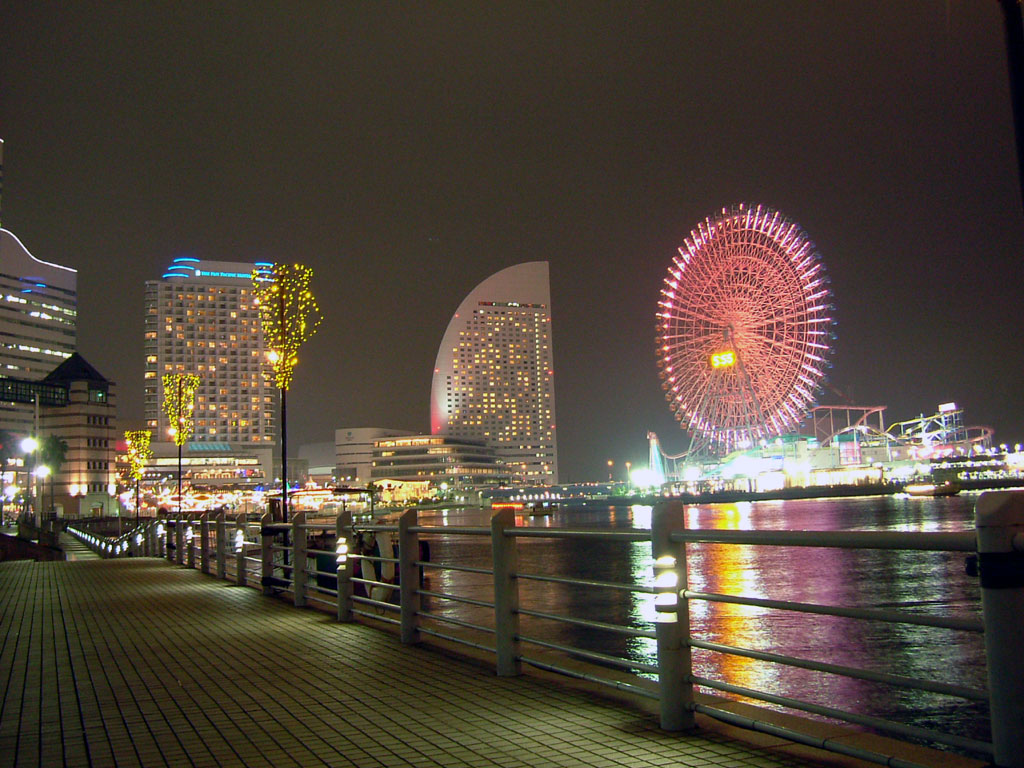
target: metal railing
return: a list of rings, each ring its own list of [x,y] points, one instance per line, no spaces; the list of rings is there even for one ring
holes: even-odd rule
[[[690,603],[742,605],[763,610],[973,633],[992,630],[977,619],[934,615],[867,606],[835,605],[688,589],[687,548],[708,546],[806,547],[972,553],[978,549],[976,533],[938,533],[686,530],[679,502],[664,502],[655,508],[651,530],[620,531],[518,527],[510,509],[492,515],[490,527],[420,526],[415,509],[403,513],[396,523],[356,524],[346,511],[334,519],[309,520],[299,511],[288,524],[243,516],[230,521],[224,515],[159,521],[127,536],[141,540],[138,553],[157,555],[239,583],[260,587],[265,594],[291,595],[296,606],[313,605],[335,611],[339,621],[361,620],[395,626],[405,644],[430,638],[493,654],[498,675],[518,675],[523,663],[660,701],[662,727],[673,731],[693,727],[695,712],[781,735],[788,739],[897,767],[916,764],[834,741],[808,736],[735,713],[717,703],[723,693],[906,737],[995,757],[999,765],[1020,765],[987,742],[858,713],[693,673],[694,651],[976,702],[988,700],[989,692],[947,680],[918,679],[900,672],[869,669],[714,641],[690,631]],[[529,573],[519,567],[519,540],[538,538],[592,540],[608,545],[650,543],[652,578],[644,584],[588,580],[572,574]],[[577,590],[608,590],[648,595],[656,611],[656,620],[641,626],[567,615],[520,604],[521,583],[558,584]],[[658,648],[653,663],[553,641],[535,629],[548,624],[575,627],[647,640]],[[476,541],[490,548],[492,567],[433,561],[424,555],[421,542],[440,539]],[[424,574],[441,577],[443,588],[425,587]],[[108,553],[126,554],[124,547],[109,542]],[[993,720],[1005,708],[993,702]],[[201,532],[185,544],[189,528]],[[696,697],[697,688],[719,694]],[[993,731],[1008,729],[993,722]]]
[[[747,659],[885,685],[892,688],[927,692],[972,701],[988,701],[987,691],[944,681],[919,679],[905,675],[824,662],[808,658],[700,640],[689,633],[690,603],[696,601],[742,605],[763,609],[884,623],[910,625],[979,633],[984,631],[983,621],[969,618],[948,617],[869,607],[815,604],[778,599],[696,591],[687,587],[687,545],[710,544],[737,546],[796,547],[947,552],[975,552],[977,547],[975,532],[942,533],[792,531],[684,530],[681,509],[666,510],[655,530],[656,562],[662,566],[658,584],[659,648],[678,645],[677,663],[685,683],[662,689],[663,717],[679,728],[692,727],[692,713],[699,712],[735,723],[736,716],[720,705],[697,703],[692,692],[695,686],[871,728],[904,738],[929,742],[987,755],[994,751],[990,743],[794,698],[693,674],[691,656],[693,648],[733,658]]]

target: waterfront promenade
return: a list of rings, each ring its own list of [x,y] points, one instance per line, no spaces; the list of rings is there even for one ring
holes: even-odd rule
[[[431,766],[458,767],[629,766],[857,766],[863,763],[705,721],[695,735],[662,732],[652,712],[599,696],[558,679],[496,677],[491,667],[428,648],[403,645],[392,635],[361,624],[337,624],[327,614],[303,609],[156,559],[135,559],[0,563],[0,676],[4,682],[0,716],[0,766]],[[949,765],[981,765],[950,757]]]

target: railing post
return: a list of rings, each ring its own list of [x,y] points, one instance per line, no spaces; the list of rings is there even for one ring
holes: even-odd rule
[[[247,531],[247,517],[245,513],[241,513],[236,520],[235,535],[236,575],[236,583],[241,586],[245,586],[247,581],[246,545],[245,538]]]
[[[175,526],[175,550],[174,561],[179,565],[184,565],[185,561],[184,545],[185,537],[185,521],[182,515],[176,515]]]
[[[493,514],[491,518],[491,533],[493,562],[497,671],[498,676],[518,676],[521,672],[519,633],[519,601],[517,576],[518,564],[517,540],[514,535],[506,535],[506,530],[515,528],[515,510],[507,509]]]
[[[272,514],[269,510],[261,516],[261,529],[260,533],[261,549],[261,571],[260,576],[263,595],[273,595],[273,590],[270,581],[274,573],[274,561],[273,544],[275,537],[274,529],[267,530],[274,521]]]
[[[209,537],[210,531],[209,510],[203,512],[200,518],[200,552],[201,570],[203,574],[210,574],[210,552]]]
[[[352,543],[352,517],[350,511],[345,510],[336,517],[337,604],[337,621],[342,622],[352,622],[352,584],[351,579],[353,568],[353,561],[351,557]]]
[[[194,515],[190,515],[185,526],[185,552],[187,565],[190,569],[196,567],[195,543],[194,543],[196,535],[195,530],[195,520]]]
[[[418,574],[415,563],[419,555],[418,533],[409,530],[418,524],[418,511],[412,508],[403,513],[399,519],[399,562],[401,637],[402,643],[411,644],[420,640],[418,628],[419,623]]]
[[[216,577],[221,580],[226,579],[226,557],[228,544],[226,540],[226,513],[225,509],[221,508],[216,515],[215,526],[215,546],[216,568]]]
[[[978,568],[980,577],[994,757],[994,764],[1003,768],[1023,768],[1024,764],[1024,633],[1024,493],[1017,491],[983,492],[976,505],[976,527],[978,543]]]
[[[686,546],[671,542],[671,532],[684,529],[685,521],[681,501],[659,501],[655,506],[652,518],[652,552],[655,576],[656,637],[659,673],[660,723],[662,729],[670,731],[688,730],[695,727],[693,704],[692,668],[691,649],[689,643],[689,613],[688,602],[683,594],[687,587]]]
[[[293,556],[294,566],[292,574],[293,580],[293,588],[294,603],[296,607],[306,606],[307,581],[307,536],[305,527],[306,513],[300,510],[293,513],[291,521],[292,526]]]

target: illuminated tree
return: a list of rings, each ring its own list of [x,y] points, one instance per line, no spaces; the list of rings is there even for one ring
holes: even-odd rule
[[[304,265],[275,264],[269,272],[257,271],[253,273],[255,303],[258,308],[265,347],[274,382],[280,391],[282,461],[282,510],[284,521],[288,521],[287,425],[286,416],[286,393],[290,386],[294,369],[298,362],[298,350],[316,331],[322,320],[322,315],[310,289],[312,270]]]
[[[124,434],[128,450],[128,476],[135,481],[136,511],[136,522],[138,526],[140,508],[140,483],[147,463],[153,454],[151,447],[151,432],[147,430],[127,430]]]
[[[164,392],[163,409],[169,421],[169,432],[178,449],[178,512],[180,517],[182,492],[182,447],[195,430],[193,417],[195,392],[201,382],[197,374],[172,373],[164,375],[162,380]]]

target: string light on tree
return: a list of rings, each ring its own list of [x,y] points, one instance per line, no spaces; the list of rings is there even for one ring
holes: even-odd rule
[[[164,391],[163,407],[169,422],[169,433],[176,445],[183,446],[193,434],[194,428],[194,422],[192,418],[194,407],[194,395],[200,384],[200,377],[195,374],[173,373],[164,375],[162,380]]]
[[[193,417],[195,393],[201,383],[197,374],[177,373],[163,375],[162,381],[164,390],[163,407],[170,423],[169,432],[178,449],[178,511],[180,516],[182,489],[182,447],[195,430]]]
[[[151,432],[147,430],[128,430],[123,434],[127,445],[128,475],[135,483],[136,497],[136,522],[138,522],[140,509],[140,483],[147,463],[153,454],[151,446]]]
[[[267,361],[271,367],[275,384],[281,390],[289,390],[294,369],[298,362],[298,351],[302,344],[314,335],[322,320],[321,312],[310,289],[312,269],[303,265],[275,264],[269,275],[264,271],[253,272],[255,303],[258,308],[265,346],[268,350]]]

